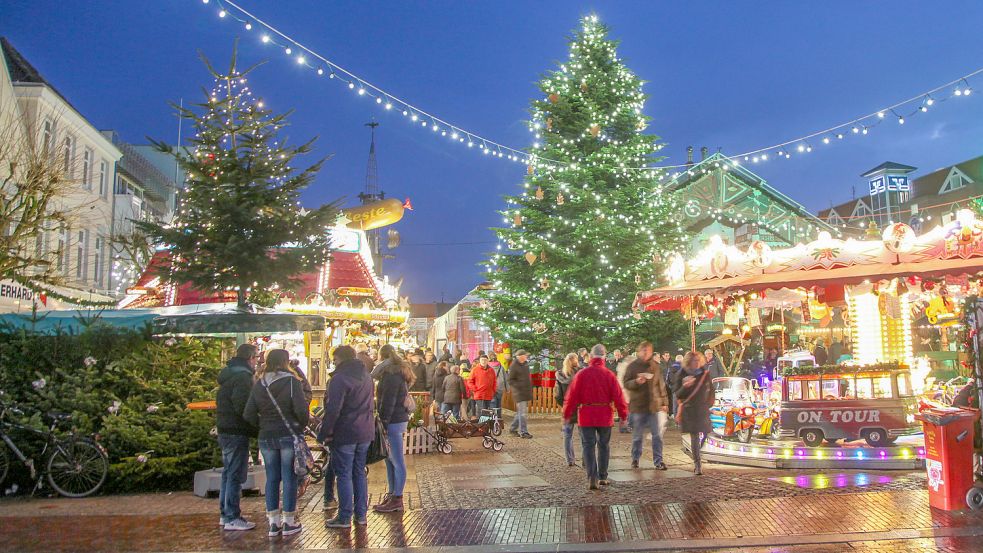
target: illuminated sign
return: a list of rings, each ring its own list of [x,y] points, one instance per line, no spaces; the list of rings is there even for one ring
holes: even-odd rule
[[[338,228],[331,229],[330,244],[330,249],[334,251],[352,252],[356,252],[360,251],[360,236],[359,232],[353,230]]]
[[[901,175],[897,175],[893,176],[889,176],[888,179],[887,189],[890,191],[910,191],[910,184],[908,180],[907,176]]]
[[[375,296],[375,292],[372,288],[350,287],[342,287],[337,289],[336,288],[336,293],[341,296],[370,297]]]
[[[883,192],[886,188],[885,184],[884,177],[878,177],[869,181],[869,194],[874,195]]]

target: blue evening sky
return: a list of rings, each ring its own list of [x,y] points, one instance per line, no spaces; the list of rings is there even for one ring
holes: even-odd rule
[[[528,147],[531,138],[523,123],[539,74],[567,56],[566,37],[582,15],[594,12],[611,27],[630,68],[647,81],[649,129],[667,141],[668,164],[684,162],[686,145],[736,152],[791,139],[874,110],[983,67],[983,2],[901,2],[730,2],[530,1],[526,2],[241,0],[243,6],[356,74],[457,125],[515,147]],[[199,48],[220,66],[226,63],[234,37],[239,37],[242,63],[270,60],[251,77],[252,88],[276,110],[295,110],[287,134],[296,141],[318,135],[317,153],[334,155],[303,199],[310,206],[346,195],[351,203],[363,187],[368,143],[367,120],[378,119],[378,171],[381,185],[390,196],[411,198],[415,208],[396,226],[405,242],[385,271],[395,278],[405,275],[404,289],[414,302],[455,301],[482,279],[478,265],[493,244],[428,245],[494,241],[488,227],[500,223],[501,195],[517,191],[525,167],[452,145],[295,63],[232,20],[218,18],[216,0],[204,6],[200,0],[8,0],[0,4],[0,30],[96,127],[117,129],[127,141],[141,143],[146,135],[172,141],[178,132],[169,101],[197,101],[211,80],[196,56]],[[918,174],[982,154],[983,77],[978,79],[977,95],[935,106],[929,113],[827,146],[818,145],[806,156],[754,166],[755,172],[814,211],[850,198],[853,185],[863,193],[862,172],[888,159],[918,167]]]

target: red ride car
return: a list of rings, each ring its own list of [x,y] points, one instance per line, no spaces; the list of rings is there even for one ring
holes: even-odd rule
[[[780,435],[785,438],[801,438],[807,446],[817,447],[825,440],[831,444],[840,439],[850,440],[862,438],[874,447],[891,445],[899,436],[921,432],[921,428],[914,418],[917,408],[917,401],[912,390],[909,371],[905,368],[867,369],[860,367],[855,373],[846,368],[838,372],[785,376],[782,382],[782,401],[780,411]]]

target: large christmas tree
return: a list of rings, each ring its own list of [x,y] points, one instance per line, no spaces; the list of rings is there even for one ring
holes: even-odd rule
[[[286,125],[285,114],[274,115],[259,99],[253,97],[246,80],[247,70],[237,70],[234,52],[229,70],[220,74],[206,62],[215,79],[215,85],[204,103],[193,109],[180,108],[180,115],[194,124],[195,132],[190,148],[175,148],[163,143],[155,143],[159,149],[174,156],[187,175],[186,187],[181,194],[175,220],[169,224],[142,222],[137,224],[153,243],[160,245],[170,253],[164,266],[159,268],[159,276],[170,282],[191,284],[205,291],[228,289],[236,291],[239,307],[246,306],[252,290],[268,297],[270,290],[290,288],[297,274],[316,268],[328,258],[329,229],[337,217],[336,204],[330,204],[308,211],[300,207],[299,194],[311,182],[323,163],[323,159],[302,170],[294,168],[295,157],[310,152],[313,140],[296,146],[289,146],[279,138],[280,130]]]
[[[533,351],[558,348],[563,352],[599,342],[617,348],[646,338],[659,343],[686,329],[677,316],[631,313],[635,293],[658,285],[668,256],[684,249],[676,204],[657,184],[660,173],[638,169],[658,161],[659,137],[644,132],[649,118],[643,115],[642,81],[626,68],[617,54],[617,42],[608,38],[608,28],[589,15],[571,38],[569,59],[541,79],[539,85],[544,97],[532,102],[530,128],[536,137],[522,194],[506,197],[507,209],[502,212],[508,227],[495,229],[503,245],[488,263],[489,277],[495,289],[487,292],[479,315],[496,338]]]

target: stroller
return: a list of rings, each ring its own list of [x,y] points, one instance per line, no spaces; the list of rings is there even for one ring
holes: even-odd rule
[[[314,466],[310,473],[310,483],[315,484],[323,480],[329,457],[329,453],[323,445],[316,439],[322,422],[323,409],[320,406],[314,409],[304,430],[305,437],[314,459]]]
[[[439,452],[449,455],[453,450],[450,438],[463,438],[482,437],[482,446],[486,449],[491,449],[497,452],[504,448],[504,443],[496,438],[502,431],[502,422],[497,409],[483,409],[479,418],[475,421],[468,419],[459,422],[449,413],[435,413],[434,418],[436,425],[436,431],[432,432],[424,426],[424,431],[435,440]]]

